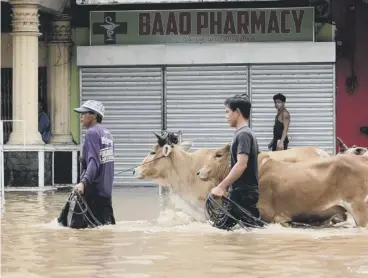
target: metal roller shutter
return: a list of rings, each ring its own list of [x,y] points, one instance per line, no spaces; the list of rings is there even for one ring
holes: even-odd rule
[[[233,131],[228,125],[225,118],[224,102],[227,97],[237,94],[247,93],[247,66],[223,65],[217,66],[197,66],[175,67],[167,67],[165,83],[166,89],[166,101],[167,129],[171,131],[176,131],[181,130],[183,134],[182,140],[190,140],[194,142],[193,151],[202,148],[216,148],[232,141]]]
[[[114,185],[125,186],[136,186],[153,185],[153,183],[133,178],[132,171],[120,174],[116,174],[139,164],[148,153],[153,143],[153,131],[161,131],[162,121],[162,99],[163,77],[161,67],[155,67],[153,68],[82,68],[81,80],[82,102],[91,99],[101,101],[105,107],[105,116],[103,123],[112,133],[114,138],[115,148],[115,180]]]
[[[290,148],[298,146],[319,146],[332,154],[335,153],[335,78],[334,64],[301,64],[299,65],[257,65],[251,66],[250,73],[250,84],[252,99],[252,128],[256,134],[261,150],[266,151],[268,144],[272,138],[273,128],[276,112],[273,102],[273,95],[280,92],[286,96],[286,106],[291,115],[291,121],[289,131]]]

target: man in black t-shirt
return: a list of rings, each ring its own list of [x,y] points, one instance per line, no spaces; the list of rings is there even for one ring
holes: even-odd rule
[[[236,128],[231,147],[231,170],[227,177],[216,187],[212,189],[211,194],[218,196],[223,196],[230,186],[229,194],[229,198],[251,213],[256,218],[260,217],[257,205],[259,196],[258,189],[258,144],[256,138],[248,124],[251,107],[250,101],[247,95],[237,95],[230,98],[225,101],[226,117],[230,126]],[[231,214],[237,219],[241,218],[241,214],[232,208]],[[229,226],[234,226],[235,222],[229,218],[228,221]]]

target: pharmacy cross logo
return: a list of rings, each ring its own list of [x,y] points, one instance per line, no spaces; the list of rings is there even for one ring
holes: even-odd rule
[[[104,35],[104,43],[107,44],[116,44],[116,35],[119,34],[127,34],[127,22],[117,22],[116,19],[116,12],[105,12],[104,15],[104,22],[97,22],[93,23],[93,31],[92,31],[94,35]]]

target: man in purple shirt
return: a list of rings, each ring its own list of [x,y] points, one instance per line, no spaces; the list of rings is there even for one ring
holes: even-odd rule
[[[102,103],[94,100],[88,100],[80,107],[73,110],[81,114],[81,122],[87,130],[85,136],[82,151],[81,166],[81,172],[80,183],[76,185],[76,190],[83,194],[88,205],[93,214],[98,221],[95,225],[100,225],[115,224],[115,222],[112,205],[112,187],[114,176],[114,149],[113,138],[109,130],[102,126],[101,123],[104,116],[104,107]]]

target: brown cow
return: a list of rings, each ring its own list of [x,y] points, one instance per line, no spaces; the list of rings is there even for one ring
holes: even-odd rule
[[[216,185],[220,183],[226,176],[229,170],[229,163],[230,153],[228,145],[218,149],[216,153],[199,172],[199,175],[203,180],[210,181]],[[336,205],[320,211],[316,214],[312,211],[312,215],[307,211],[303,214],[296,214],[290,219],[294,222],[307,223],[311,225],[322,225],[331,221],[334,223],[346,221],[346,211],[343,207]],[[268,174],[261,165],[259,174],[260,198],[259,204],[264,204],[264,199],[266,195],[264,195],[267,185],[263,184],[264,180],[262,175]],[[291,172],[289,177],[284,176],[282,168],[277,168],[281,176],[287,180],[294,176]],[[280,163],[280,165],[283,165],[280,160],[282,160],[280,156],[271,159],[277,164],[276,160],[279,159]],[[270,158],[270,155],[289,151],[289,150],[272,153],[266,157]],[[310,161],[317,161],[327,159],[328,157],[323,159],[310,159]],[[285,164],[292,164],[296,161],[288,161],[290,162]],[[263,158],[259,159],[259,164],[262,163]],[[264,210],[262,211],[260,206],[261,215],[263,216]],[[301,186],[304,188],[308,186],[307,184]],[[281,184],[279,185],[281,188],[285,185]],[[277,218],[274,220],[278,221],[281,219]],[[304,189],[300,191],[304,193]],[[267,170],[271,170],[268,167]],[[265,216],[266,220],[267,216]]]
[[[139,166],[134,171],[134,176],[138,179],[148,179],[152,180],[157,184],[163,187],[169,188],[173,193],[177,194],[190,204],[196,207],[202,209],[208,192],[210,191],[213,186],[211,182],[202,181],[196,176],[196,172],[200,169],[206,160],[213,156],[215,149],[200,149],[194,152],[188,152],[193,143],[189,142],[184,142],[179,145],[172,144],[169,142],[164,142],[157,133],[158,143],[154,144],[150,153],[143,160]]]
[[[364,204],[364,198],[368,193],[368,157],[362,156],[339,155],[317,160],[294,163],[279,161],[269,158],[263,160],[259,175],[260,191],[261,197],[258,204],[260,212],[266,221],[271,222],[286,223],[290,221],[295,217],[302,217],[306,215],[315,215],[337,206],[343,206],[353,217],[357,226],[365,227],[368,223],[368,208]]]

